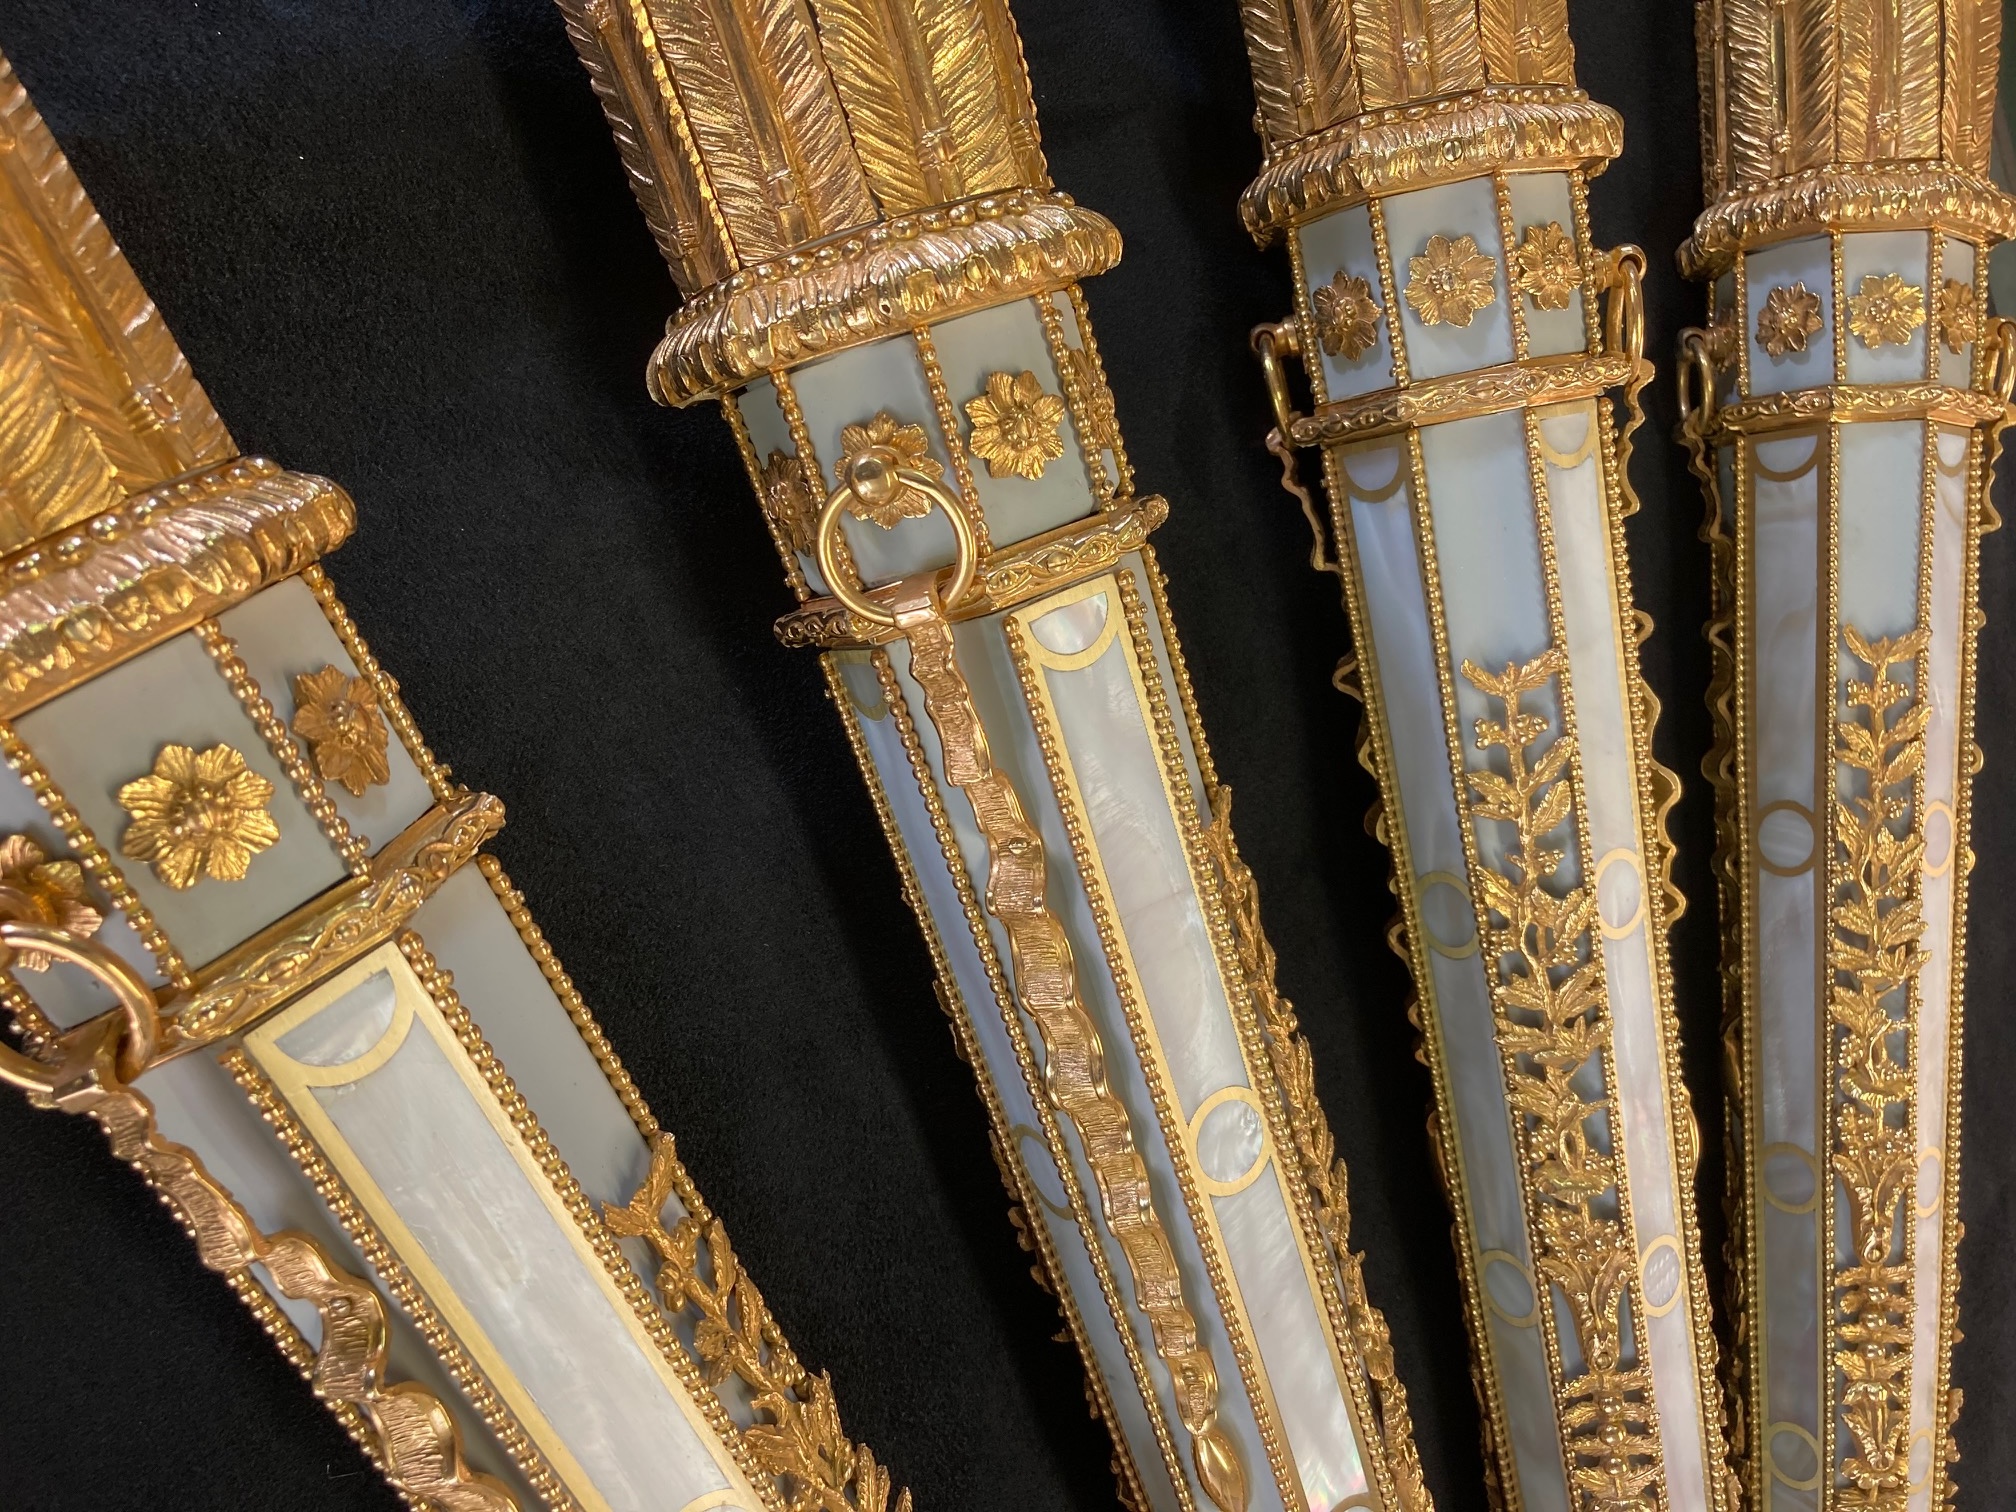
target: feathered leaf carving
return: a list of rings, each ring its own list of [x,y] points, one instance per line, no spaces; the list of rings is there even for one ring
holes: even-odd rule
[[[806,0],[727,0],[728,6],[742,15],[755,48],[753,62],[762,72],[758,82],[774,114],[780,137],[777,148],[790,175],[789,184],[806,220],[805,237],[815,239],[875,220],[875,205],[846,131],[846,121],[825,64]]]
[[[1003,91],[1004,71],[997,63],[996,47],[1014,45],[1013,35],[999,36],[990,24],[990,6],[983,0],[910,0],[916,12],[942,120],[948,136],[958,195],[972,195],[1015,186],[1019,179],[1008,126],[1019,103]]]
[[[924,154],[931,106],[903,61],[908,53],[902,21],[888,0],[814,0],[825,58],[869,186],[885,211],[933,203],[935,165],[928,170]]]
[[[1433,65],[1428,91],[1440,93],[1481,88],[1486,84],[1475,0],[1423,0],[1428,29],[1428,51]]]
[[[1833,10],[1808,6],[1785,10],[1786,54],[1783,65],[1787,83],[1787,127],[1789,143],[1785,172],[1823,165],[1834,159],[1836,138],[1836,109],[1841,96],[1840,63],[1849,46],[1850,25],[1838,24]],[[1852,2],[1844,8],[1853,14],[1859,7]]]
[[[1308,86],[1311,118],[1309,130],[1321,130],[1359,112],[1361,107],[1349,7],[1334,0],[1324,0],[1307,8],[1307,23],[1299,37],[1300,67]]]
[[[47,533],[119,504],[124,498],[113,467],[93,430],[68,408],[27,323],[19,318],[4,276],[7,248],[0,246],[0,550],[13,550]]]
[[[1369,111],[1405,102],[1409,94],[1407,71],[1401,50],[1405,34],[1398,10],[1399,0],[1349,0],[1363,107]]]
[[[1896,45],[1880,62],[1892,78],[1887,92],[1895,106],[1892,126],[1883,145],[1884,157],[1929,158],[1939,154],[1942,33],[1940,0],[1895,0]],[[1962,8],[1963,0],[1950,6],[1955,12]]]
[[[1297,138],[1309,129],[1296,101],[1296,81],[1299,62],[1286,0],[1241,0],[1240,8],[1247,45],[1259,124],[1269,150]]]
[[[1722,8],[1724,73],[1722,96],[1726,122],[1729,184],[1754,183],[1777,172],[1777,157],[1774,140],[1784,103],[1779,86],[1777,60],[1779,11],[1764,0],[1725,0]]]
[[[761,121],[753,114],[736,77],[736,57],[748,44],[733,28],[727,0],[643,0],[659,51],[667,68],[708,185],[728,227],[736,259],[743,264],[784,254],[793,242],[755,149],[761,132],[775,142],[775,122]]]

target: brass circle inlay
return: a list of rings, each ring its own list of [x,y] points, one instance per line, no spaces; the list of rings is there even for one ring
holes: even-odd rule
[[[1509,1251],[1494,1249],[1480,1253],[1480,1273],[1481,1288],[1488,1310],[1513,1327],[1527,1328],[1537,1325],[1539,1310],[1539,1293],[1530,1269]],[[1515,1289],[1505,1296],[1500,1295],[1500,1286]],[[1523,1311],[1515,1311],[1514,1306],[1523,1301]]]
[[[1608,939],[1621,939],[1635,932],[1645,917],[1647,902],[1643,870],[1635,849],[1620,847],[1607,852],[1594,867],[1594,879],[1601,934]],[[1627,868],[1634,882],[1635,903],[1629,915],[1621,922],[1614,922],[1612,916],[1614,911],[1604,889],[1605,876],[1614,868],[1621,865]]]
[[[1952,804],[1945,799],[1934,799],[1926,804],[1923,829],[1925,858],[1923,875],[1928,878],[1941,877],[1951,872],[1957,851],[1957,818]],[[1943,817],[1944,824],[1935,827],[1935,821]],[[1934,861],[1935,853],[1940,859]]]
[[[1814,1213],[1821,1193],[1817,1158],[1810,1152],[1795,1144],[1781,1142],[1768,1145],[1762,1151],[1759,1166],[1760,1180],[1766,1201],[1773,1207],[1788,1214],[1800,1215]],[[1782,1178],[1794,1166],[1804,1181],[1807,1193],[1802,1197],[1778,1189],[1783,1186]]]
[[[1039,1131],[1025,1124],[1016,1124],[1011,1127],[1010,1134],[1015,1143],[1018,1155],[1030,1185],[1042,1207],[1059,1218],[1071,1220],[1074,1216],[1063,1198],[1052,1199],[1038,1173],[1045,1171],[1055,1171],[1056,1167],[1045,1142]],[[1040,1158],[1033,1161],[1023,1148],[1025,1143],[1034,1143]]]
[[[1219,1089],[1204,1100],[1191,1117],[1188,1130],[1190,1148],[1197,1165],[1197,1182],[1202,1190],[1214,1197],[1232,1196],[1244,1191],[1258,1180],[1269,1164],[1271,1156],[1264,1115],[1258,1095],[1250,1088],[1233,1086]],[[1221,1110],[1230,1107],[1244,1108],[1252,1114],[1254,1152],[1247,1166],[1232,1177],[1215,1177],[1207,1167],[1202,1152],[1205,1128]],[[1237,1113],[1225,1116],[1236,1119]]]
[[[1812,809],[1794,800],[1782,799],[1768,804],[1758,811],[1753,828],[1753,839],[1761,868],[1772,875],[1792,877],[1806,874],[1814,866],[1817,826]],[[1786,817],[1782,822],[1774,823],[1781,815]]]
[[[1640,1273],[1646,1313],[1651,1317],[1663,1317],[1672,1312],[1681,1299],[1683,1274],[1682,1252],[1676,1235],[1666,1234],[1655,1238],[1644,1248],[1640,1258]]]
[[[1814,1434],[1799,1424],[1780,1420],[1769,1425],[1765,1435],[1765,1456],[1771,1472],[1791,1490],[1816,1489],[1820,1483],[1822,1466],[1820,1446]],[[1777,1441],[1782,1436],[1791,1436],[1805,1452],[1813,1468],[1803,1475],[1795,1475],[1780,1462]]]
[[[1920,1150],[1917,1158],[1913,1207],[1916,1218],[1929,1218],[1939,1212],[1943,1202],[1944,1160],[1942,1152],[1936,1148],[1928,1147]],[[1924,1200],[1928,1170],[1931,1177],[1931,1199],[1928,1205]]]
[[[1418,875],[1416,887],[1417,908],[1426,945],[1433,953],[1451,959],[1463,959],[1475,954],[1478,948],[1474,908],[1465,879],[1455,873],[1438,870]],[[1430,899],[1437,887],[1447,887],[1455,897],[1453,905],[1431,904]],[[1437,928],[1438,922],[1451,925],[1451,936],[1446,936]]]

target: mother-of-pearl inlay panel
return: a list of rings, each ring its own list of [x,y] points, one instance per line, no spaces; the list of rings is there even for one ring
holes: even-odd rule
[[[534,1154],[403,955],[388,943],[244,1036],[244,1045],[391,1250],[547,1462],[588,1512],[680,1512],[698,1502],[742,1512],[761,1512],[763,1502],[724,1449]]]

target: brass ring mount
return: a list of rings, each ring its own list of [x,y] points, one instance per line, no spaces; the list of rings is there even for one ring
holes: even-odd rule
[[[18,919],[0,919],[0,965],[12,959],[16,951],[30,950],[79,967],[110,989],[124,1018],[117,1054],[118,1073],[124,1081],[137,1077],[153,1057],[160,1036],[160,1016],[153,993],[134,968],[100,944],[66,930]],[[53,1091],[62,1076],[63,1063],[38,1061],[0,1041],[0,1081],[32,1093]],[[95,1020],[64,1035],[65,1049],[73,1049]]]
[[[960,602],[972,588],[979,567],[979,547],[973,525],[961,503],[936,478],[902,465],[895,451],[874,445],[847,459],[843,471],[843,483],[828,496],[817,520],[815,557],[831,594],[855,616],[891,628],[899,623],[896,613],[850,581],[854,573],[843,568],[838,549],[841,516],[855,503],[873,507],[891,503],[905,488],[922,495],[945,514],[955,534],[956,552],[949,583],[939,591],[939,602],[948,608]]]

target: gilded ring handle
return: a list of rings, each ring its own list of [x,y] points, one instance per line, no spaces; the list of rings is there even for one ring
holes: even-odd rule
[[[1683,427],[1690,436],[1705,436],[1714,419],[1717,407],[1716,391],[1717,371],[1709,346],[1708,333],[1699,327],[1688,327],[1680,333],[1676,380],[1677,400]]]
[[[1647,266],[1647,256],[1640,247],[1626,244],[1613,249],[1605,261],[1602,280],[1612,296],[1605,302],[1605,346],[1608,351],[1625,353],[1635,363],[1643,357],[1646,327],[1642,279]]]
[[[1301,351],[1299,330],[1293,316],[1278,322],[1259,324],[1250,332],[1249,344],[1260,362],[1278,432],[1284,443],[1289,442],[1294,422],[1301,417],[1294,411],[1285,368],[1282,359],[1284,355],[1299,355]]]
[[[850,502],[906,487],[924,495],[946,515],[955,533],[956,553],[950,582],[939,595],[941,604],[954,606],[967,595],[977,577],[979,552],[973,524],[958,500],[937,480],[918,470],[891,465],[894,456],[874,447],[858,457],[849,459],[843,483],[828,496],[816,523],[815,556],[830,593],[853,614],[880,626],[896,627],[898,616],[848,580],[853,573],[844,571],[838,553],[840,519]]]
[[[12,919],[0,921],[0,949],[9,954],[27,948],[81,968],[112,991],[125,1021],[118,1056],[120,1078],[130,1081],[146,1068],[155,1051],[160,1035],[160,1014],[152,992],[133,967],[103,946],[68,931],[41,924]],[[62,1067],[32,1059],[10,1046],[0,1042],[0,1081],[34,1093],[54,1090]]]

